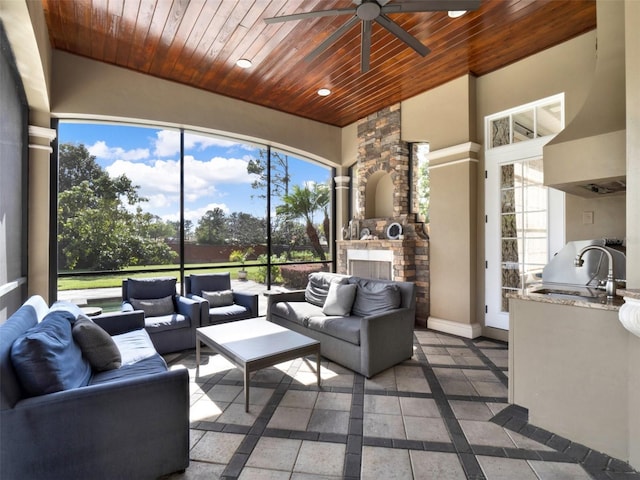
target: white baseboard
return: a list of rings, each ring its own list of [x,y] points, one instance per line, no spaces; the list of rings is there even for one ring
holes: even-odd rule
[[[482,327],[479,323],[469,324],[465,324],[453,321],[430,316],[427,321],[427,328],[445,333],[451,334],[471,339],[476,338],[482,335]]]

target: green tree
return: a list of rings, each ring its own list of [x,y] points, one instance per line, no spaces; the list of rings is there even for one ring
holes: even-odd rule
[[[195,231],[196,235],[196,239],[198,243],[207,244],[224,244],[227,237],[227,223],[224,211],[217,207],[212,210],[208,210],[205,214],[199,221]]]
[[[306,186],[303,188],[297,185],[294,185],[291,193],[282,197],[284,203],[276,207],[276,214],[282,216],[287,220],[301,219],[304,221],[306,234],[310,242],[313,249],[321,260],[325,260],[326,256],[321,244],[317,228],[314,224],[314,213],[323,208],[327,186],[323,184],[315,184],[310,188]]]
[[[139,207],[136,213],[130,213],[129,208],[147,200],[138,195],[138,188],[124,175],[112,179],[99,165],[84,145],[62,144],[59,149],[58,241],[59,268],[63,270],[85,269],[98,270],[111,270],[142,263],[170,263],[176,254],[162,241],[156,237],[160,233],[155,224],[162,222],[151,214],[144,214]]]
[[[258,218],[250,214],[242,212],[233,212],[227,219],[228,242],[235,245],[253,245],[266,243],[265,242],[267,228],[266,223],[266,219],[262,218]]]

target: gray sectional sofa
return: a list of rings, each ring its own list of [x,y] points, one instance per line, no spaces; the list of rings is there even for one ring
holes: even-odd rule
[[[145,329],[143,312],[104,314],[91,320],[82,316],[78,307],[62,302],[48,307],[42,297],[33,296],[0,327],[0,479],[151,479],[188,468],[189,460],[189,396],[188,373],[186,369],[169,370],[164,360],[156,351]]]
[[[320,341],[322,356],[362,374],[368,378],[413,356],[413,332],[416,300],[415,285],[410,282],[399,282],[361,278],[325,272],[310,273],[306,289],[280,293],[268,294],[267,315],[268,320]]]

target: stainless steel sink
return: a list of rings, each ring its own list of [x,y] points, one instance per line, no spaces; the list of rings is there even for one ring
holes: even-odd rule
[[[606,298],[606,292],[604,291],[593,288],[585,287],[550,287],[546,286],[531,290],[529,293],[552,296],[558,298],[564,298],[576,300],[582,298],[582,299],[597,300],[602,298]]]

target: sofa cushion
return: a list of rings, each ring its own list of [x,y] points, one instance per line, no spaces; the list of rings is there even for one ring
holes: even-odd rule
[[[357,290],[351,313],[358,316],[367,316],[379,314],[395,309],[399,308],[401,301],[401,295],[399,287],[395,284],[366,279],[356,278],[351,279],[357,286]]]
[[[332,282],[341,283],[347,283],[347,277],[339,276],[335,274],[327,272],[315,272],[308,275],[310,276],[305,290],[305,300],[310,303],[319,307],[323,307],[329,290],[329,287]]]
[[[87,385],[91,375],[91,367],[88,361],[83,358],[81,348],[73,341],[71,322],[76,320],[72,313],[64,311],[53,311],[46,315],[42,322],[29,329],[12,344],[11,357],[14,368],[24,390],[30,396],[36,396],[79,387]]]
[[[145,329],[137,329],[122,334],[116,335],[112,337],[120,352],[122,360],[122,367],[132,364],[153,356],[157,354],[156,350],[148,333]]]
[[[134,377],[145,377],[153,374],[165,372],[167,368],[166,362],[159,354],[155,353],[154,355],[145,358],[133,363],[129,363],[118,369],[100,372],[95,372],[91,378],[90,385],[94,385],[133,378]]]
[[[132,306],[137,310],[143,310],[145,314],[145,317],[155,317],[169,315],[176,311],[173,301],[173,295],[155,299],[142,299],[130,298],[129,300]]]
[[[322,307],[314,305],[305,301],[301,302],[278,302],[272,305],[271,310],[271,315],[279,317],[306,327],[308,324],[308,319],[313,316],[324,316],[322,312]]]
[[[328,293],[322,310],[325,315],[344,316],[350,314],[355,297],[357,288],[356,284],[341,284],[332,282],[329,287]]]
[[[105,330],[88,318],[78,318],[73,326],[72,331],[73,338],[80,347],[84,356],[89,362],[93,370],[100,372],[120,368],[122,360],[120,352],[112,337]]]
[[[57,311],[66,311],[70,313],[74,316],[74,320],[72,321],[72,325],[79,319],[88,319],[88,317],[82,310],[79,306],[68,301],[60,300],[52,304],[48,312]]]
[[[330,316],[321,315],[323,316],[313,316],[308,319],[308,329],[320,332],[356,345],[360,345],[360,317]]]
[[[155,332],[178,329],[181,328],[190,328],[191,323],[189,318],[181,314],[174,313],[174,314],[151,317],[145,317],[145,327],[151,332]]]
[[[221,307],[228,306],[233,304],[233,291],[229,289],[230,290],[214,291],[202,291],[202,297],[209,302],[211,307]]]
[[[232,305],[210,308],[209,311],[209,322],[216,322],[228,320],[232,320],[238,317],[248,315],[249,310],[245,307],[237,304],[232,304]]]

